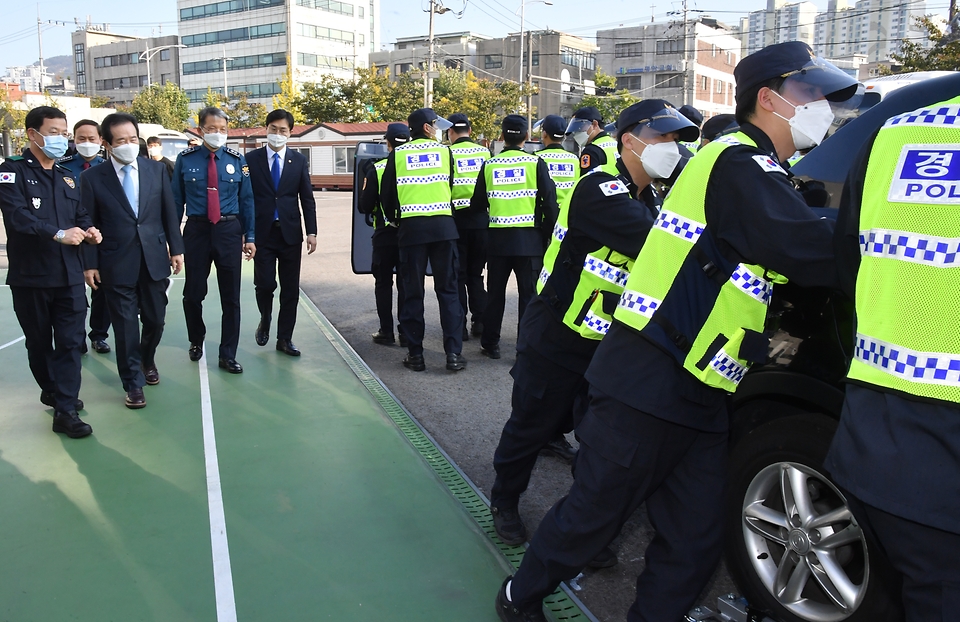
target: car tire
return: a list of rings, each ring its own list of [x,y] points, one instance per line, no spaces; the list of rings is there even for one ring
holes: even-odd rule
[[[726,519],[726,562],[733,578],[752,606],[783,622],[886,622],[898,619],[898,608],[891,602],[888,590],[890,571],[873,551],[846,505],[846,499],[828,477],[822,466],[838,422],[823,414],[805,413],[769,421],[753,429],[738,442],[731,454],[729,484],[724,515]]]

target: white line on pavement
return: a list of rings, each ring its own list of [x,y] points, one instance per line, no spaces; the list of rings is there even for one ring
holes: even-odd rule
[[[20,337],[5,344],[1,345],[0,346],[0,350],[2,350],[17,343],[24,340],[25,336],[21,335]]]
[[[200,385],[203,437],[206,471],[212,554],[218,622],[237,622],[236,608],[221,486],[208,373],[206,352],[204,343],[204,353],[199,362]]]

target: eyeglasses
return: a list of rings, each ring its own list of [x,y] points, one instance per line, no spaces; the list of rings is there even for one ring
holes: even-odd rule
[[[221,129],[214,127],[205,127],[201,128],[204,133],[208,134],[217,133],[226,134],[228,133],[227,129]]]

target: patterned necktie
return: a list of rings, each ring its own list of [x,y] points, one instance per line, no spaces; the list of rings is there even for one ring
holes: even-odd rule
[[[274,152],[273,157],[273,163],[271,171],[273,184],[274,184],[275,192],[279,187],[280,177],[281,173],[280,168],[279,152]],[[275,208],[275,220],[279,220],[278,210]]]
[[[218,175],[215,157],[215,152],[210,152],[210,157],[207,170],[207,215],[210,222],[214,224],[218,223],[221,217],[220,206],[220,202],[218,192]]]
[[[136,217],[138,217],[138,201],[137,203],[133,179],[133,170],[132,165],[128,164],[121,168],[124,174],[124,178],[122,184],[123,189],[127,199]]]

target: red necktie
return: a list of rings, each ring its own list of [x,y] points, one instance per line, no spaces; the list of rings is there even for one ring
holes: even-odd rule
[[[85,161],[82,168],[84,170],[86,170],[90,168],[90,163]]]
[[[218,192],[218,176],[215,156],[215,152],[210,152],[210,158],[207,171],[207,215],[210,222],[214,224],[218,223],[221,219],[220,204]]]

